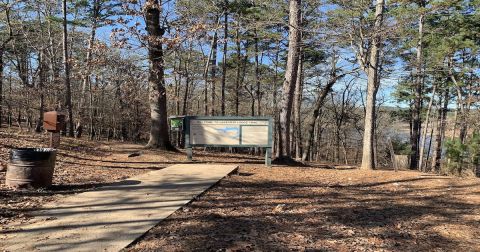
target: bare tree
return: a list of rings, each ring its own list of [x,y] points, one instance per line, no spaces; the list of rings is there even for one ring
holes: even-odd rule
[[[423,153],[419,153],[420,145],[420,134],[422,125],[421,124],[422,97],[423,83],[424,78],[423,75],[423,40],[424,26],[425,14],[423,10],[420,10],[420,13],[418,21],[418,38],[416,50],[416,65],[414,74],[415,80],[415,90],[414,94],[415,96],[413,104],[412,119],[412,130],[411,141],[412,153],[410,157],[410,169],[421,169],[419,158]],[[423,8],[426,5],[425,0],[419,0],[419,7]]]
[[[372,40],[370,49],[368,53],[366,52],[357,54],[361,62],[362,67],[367,74],[367,90],[364,125],[363,145],[363,149],[361,169],[375,169],[374,146],[374,134],[376,115],[375,105],[376,103],[376,97],[380,83],[379,82],[378,70],[379,66],[379,57],[381,49],[381,30],[383,25],[384,3],[385,5],[385,0],[377,0],[375,15],[375,21]],[[368,62],[364,61],[368,56]]]
[[[82,136],[83,130],[83,123],[85,115],[86,93],[87,87],[90,80],[91,68],[91,62],[93,58],[92,52],[96,34],[99,13],[100,11],[100,5],[99,0],[93,0],[92,17],[92,23],[90,35],[88,42],[87,53],[85,62],[86,68],[82,78],[82,89],[80,98],[79,109],[79,116],[78,121],[76,127],[76,137],[79,138]]]
[[[426,142],[427,132],[429,125],[431,112],[435,97],[436,93],[436,85],[434,85],[433,88],[432,95],[429,102],[426,115],[423,132],[421,136],[420,146],[419,148],[419,152],[418,169],[422,171],[424,171],[423,163],[424,154],[424,150]],[[432,140],[433,139],[430,139],[430,144]]]
[[[11,25],[10,16],[10,6],[6,5],[0,7],[5,8],[5,17],[7,22],[8,30],[8,34],[5,39],[1,42],[0,47],[0,128],[2,127],[3,109],[3,79],[4,65],[3,56],[5,52],[7,44],[13,39],[13,30]]]
[[[300,24],[301,22],[301,0],[289,0],[289,39],[287,65],[285,74],[285,78],[283,86],[283,95],[280,104],[280,114],[279,148],[277,154],[277,159],[291,159],[290,140],[290,131],[291,115],[293,99],[298,70],[299,52],[299,46],[301,38]]]
[[[165,32],[165,28],[161,25],[160,20],[162,5],[162,0],[147,0],[144,5],[146,28],[148,35],[148,54],[150,63],[149,66],[149,75],[148,79],[149,85],[149,100],[151,115],[151,125],[149,141],[147,147],[152,148],[169,149],[171,146],[168,134],[167,111],[167,99],[165,86],[163,49],[162,38]]]
[[[223,56],[222,69],[221,92],[221,115],[224,116],[225,114],[225,90],[226,86],[227,64],[228,42],[228,14],[229,16],[228,9],[228,0],[224,0],[224,27]]]
[[[70,137],[74,137],[74,132],[73,113],[71,93],[70,72],[70,66],[68,50],[68,46],[67,13],[67,0],[62,1],[63,25],[63,56],[65,76],[64,82],[65,86],[65,104],[68,114],[68,127],[69,125],[68,134]]]
[[[338,70],[336,66],[337,60],[336,56],[333,54],[332,59],[331,68],[329,74],[329,78],[327,82],[324,87],[320,89],[311,114],[307,119],[306,125],[307,125],[306,129],[305,140],[302,157],[303,161],[307,160],[312,149],[314,137],[315,124],[319,115],[321,108],[323,105],[328,94],[331,92],[332,88],[337,81],[345,76],[348,73],[344,73],[338,74],[337,72]]]

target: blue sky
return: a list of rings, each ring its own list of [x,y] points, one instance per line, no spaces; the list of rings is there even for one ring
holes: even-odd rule
[[[397,62],[393,67],[393,74],[386,78],[382,79],[381,83],[381,87],[378,94],[379,97],[386,97],[385,105],[390,106],[396,106],[405,107],[409,104],[398,104],[395,100],[391,95],[394,90],[396,85],[400,80],[404,76],[409,74],[404,72],[401,63]],[[114,26],[110,25],[98,28],[97,33],[97,38],[103,41],[108,44],[110,44],[110,38],[111,32]],[[164,10],[170,20],[176,17],[174,9],[175,1],[171,0],[172,1],[166,1],[164,5]],[[362,90],[366,90],[366,77],[363,73],[360,78],[355,81],[358,88]],[[334,89],[341,89],[343,85],[353,77],[347,77],[337,85]],[[143,48],[137,48],[132,51],[138,54],[146,56],[146,50]],[[143,18],[139,17],[131,21],[131,23],[138,22],[144,27],[144,22]],[[272,63],[268,57],[263,57],[262,63],[267,65],[271,65]],[[218,59],[222,59],[223,53],[219,45],[218,55]],[[209,53],[209,48],[204,47],[205,53]],[[328,10],[329,6],[325,6],[327,7],[322,7],[324,11]]]

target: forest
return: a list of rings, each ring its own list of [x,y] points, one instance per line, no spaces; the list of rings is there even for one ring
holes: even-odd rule
[[[43,112],[55,110],[66,114],[68,120],[63,134],[67,137],[97,140],[116,140],[143,143],[150,148],[169,149],[182,146],[183,139],[169,134],[168,117],[175,115],[240,116],[268,116],[274,119],[274,154],[278,162],[319,161],[358,166],[367,170],[392,166],[394,154],[409,155],[409,168],[429,172],[461,175],[479,173],[480,137],[479,91],[480,61],[480,0],[291,0],[287,1],[255,0],[0,0],[0,128],[14,127],[31,132],[42,132]],[[246,151],[260,155],[263,150],[250,149]]]

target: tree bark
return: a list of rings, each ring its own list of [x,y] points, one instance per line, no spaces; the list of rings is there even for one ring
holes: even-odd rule
[[[299,46],[301,37],[300,25],[301,17],[301,0],[289,0],[289,39],[287,65],[283,87],[283,95],[280,104],[280,118],[279,150],[277,158],[282,159],[291,159],[290,140],[289,134],[290,130],[291,113],[293,97],[295,88],[295,83],[298,71]]]
[[[46,18],[47,23],[47,27],[48,39],[49,45],[47,49],[49,61],[49,68],[51,72],[51,76],[49,80],[50,85],[55,84],[56,84],[59,79],[59,67],[56,60],[57,52],[56,47],[54,43],[54,34],[52,26],[52,20],[48,18]],[[51,15],[49,16],[53,15],[53,13],[51,9],[47,7],[46,16]],[[55,103],[58,104],[59,98],[59,92],[58,91],[55,97],[56,101]]]
[[[419,156],[423,156],[419,151],[420,147],[421,125],[422,96],[423,84],[423,28],[425,16],[423,9],[421,11],[418,22],[418,39],[416,51],[417,52],[416,57],[415,80],[415,94],[413,114],[412,123],[412,128],[411,147],[412,153],[410,157],[410,169],[420,169]],[[421,0],[419,4],[422,9],[425,4],[424,0]]]
[[[427,132],[429,125],[430,115],[436,93],[436,85],[434,85],[432,93],[432,96],[429,102],[425,121],[424,125],[424,129],[422,134],[421,137],[419,152],[418,166],[418,170],[423,171],[424,171],[423,166],[424,162],[423,161],[425,144],[426,140]],[[432,139],[430,139],[431,143]]]
[[[180,115],[180,88],[182,80],[181,68],[182,60],[182,59],[177,49],[174,52],[174,58],[175,60],[173,64],[174,84],[175,82],[174,91],[175,111],[175,115]],[[176,61],[176,60],[178,57],[178,67]]]
[[[211,74],[211,72],[212,56],[214,52],[214,48],[218,47],[217,46],[217,31],[215,30],[214,36],[213,36],[208,56],[206,59],[205,66],[203,74],[204,74],[204,101],[204,114],[205,116],[209,114],[208,103],[208,86],[210,82],[209,75],[209,69]],[[217,16],[217,22],[215,23],[218,23],[218,18]]]
[[[370,53],[369,63],[367,69],[367,94],[366,101],[364,130],[363,143],[363,148],[361,169],[370,170],[375,168],[374,147],[374,132],[376,116],[375,111],[376,97],[379,85],[378,70],[379,57],[381,44],[381,39],[380,32],[383,22],[384,0],[378,0],[376,5],[375,18],[374,33]]]
[[[189,89],[191,80],[189,67],[192,54],[192,44],[190,44],[188,57],[184,64],[185,80],[185,87],[183,99],[182,114],[183,115],[187,115],[188,107],[188,103],[187,103],[189,95]]]
[[[441,171],[440,170],[441,162],[441,157],[443,142],[445,138],[446,123],[447,117],[448,108],[449,100],[449,88],[445,87],[443,94],[443,103],[442,107],[438,112],[438,116],[436,136],[435,144],[432,159],[432,169],[437,172]]]
[[[63,56],[65,75],[64,83],[65,85],[65,105],[68,112],[68,127],[69,125],[68,134],[69,137],[74,137],[74,133],[73,112],[71,94],[70,71],[70,65],[68,51],[68,41],[67,18],[67,6],[66,0],[62,0],[63,22]]]
[[[239,27],[237,27],[236,32],[236,40],[237,60],[237,68],[235,84],[235,115],[238,116],[239,114],[239,96],[241,72],[241,60],[242,62],[241,55],[241,51],[240,34]]]
[[[301,118],[301,108],[303,96],[303,61],[302,50],[300,47],[298,69],[296,82],[295,86],[294,101],[294,107],[293,112],[294,110],[295,140],[295,159],[301,159],[302,155],[302,130],[301,123],[302,125]]]
[[[224,38],[223,55],[222,70],[221,93],[221,115],[224,116],[225,114],[225,91],[226,85],[227,65],[228,41],[228,0],[223,1],[225,5],[224,14]]]
[[[3,40],[0,49],[0,128],[2,127],[3,111],[3,81],[4,63],[3,58],[7,44],[13,39],[13,31],[12,26],[10,20],[10,8],[8,7],[6,8],[5,9],[5,17],[6,19],[9,32],[8,37],[7,37],[4,42]],[[11,78],[10,80],[10,92],[11,90]]]
[[[3,119],[3,76],[4,66],[3,59],[4,49],[2,48],[0,48],[0,128],[2,127]]]
[[[95,136],[95,132],[96,132],[94,127],[95,123],[94,117],[95,115],[95,109],[93,105],[94,101],[94,99],[92,87],[92,82],[88,82],[89,90],[89,136],[90,140],[93,140]]]
[[[90,80],[91,68],[91,62],[93,57],[92,53],[93,47],[95,40],[97,26],[97,22],[99,9],[99,0],[94,0],[93,3],[92,24],[91,31],[88,43],[86,59],[85,63],[86,67],[85,71],[82,78],[82,90],[80,98],[79,109],[79,116],[78,121],[76,127],[76,137],[81,138],[83,131],[83,122],[85,119],[86,110],[85,106],[86,102],[86,92],[88,84]]]
[[[44,52],[42,49],[39,54],[39,80],[38,84],[40,103],[38,114],[38,120],[35,128],[35,132],[40,133],[43,123],[43,118],[45,103],[45,96],[44,91],[45,93],[44,87],[46,79],[46,75],[45,68],[46,70]]]
[[[277,43],[275,55],[275,64],[274,62],[275,67],[273,79],[273,92],[272,96],[273,104],[274,128],[274,136],[273,134],[274,141],[273,154],[274,152],[276,157],[279,149],[278,142],[278,135],[280,130],[279,127],[279,121],[278,104],[277,100],[278,92],[278,75],[280,47],[280,41],[277,42]]]
[[[210,116],[214,116],[216,112],[215,110],[216,92],[216,85],[217,79],[216,81],[217,63],[217,59],[218,39],[218,33],[216,29],[215,31],[211,49],[213,50],[210,65],[210,73],[211,77],[210,81],[211,89],[211,95]]]
[[[458,82],[457,81],[453,71],[454,66],[453,65],[453,56],[449,57],[448,64],[448,75],[452,82],[454,83],[457,96],[457,107],[458,107],[457,111],[461,113],[459,113],[460,126],[459,133],[459,137],[461,142],[464,143],[466,136],[466,128],[467,130],[466,122],[466,118],[465,103],[463,100],[463,93],[462,88]],[[456,125],[456,121],[458,120],[455,120],[455,127]],[[455,134],[455,129],[454,132]],[[454,133],[453,136],[455,135]]]
[[[254,38],[255,47],[255,80],[256,86],[255,95],[256,99],[253,100],[253,104],[252,105],[254,106],[256,101],[257,108],[256,115],[260,115],[261,113],[261,106],[260,99],[261,101],[260,80],[260,72],[259,51],[259,43],[258,32],[256,28],[255,27],[254,32],[255,40]],[[254,116],[256,112],[252,111],[252,116]]]
[[[164,76],[164,70],[163,45],[161,41],[165,31],[160,22],[160,18],[162,5],[162,1],[158,0],[147,0],[145,4],[145,16],[146,28],[148,35],[148,44],[149,70],[149,76],[148,80],[149,84],[149,100],[151,115],[151,124],[149,141],[147,147],[152,148],[169,149],[172,147],[170,143],[168,134],[167,111],[167,99]]]
[[[123,99],[121,82],[118,79],[115,83],[116,88],[115,91],[115,97],[118,102],[119,106],[119,111],[118,116],[120,116],[120,128],[121,136],[120,134],[121,141],[125,141],[128,140],[127,127],[126,120],[123,118],[125,114],[125,110],[127,105],[124,99]],[[115,115],[117,114],[112,114]]]

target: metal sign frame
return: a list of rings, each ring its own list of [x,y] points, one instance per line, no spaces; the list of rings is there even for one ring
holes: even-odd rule
[[[271,166],[272,155],[273,141],[272,134],[273,136],[273,121],[271,117],[247,117],[225,116],[187,116],[184,118],[185,140],[185,147],[187,151],[187,156],[189,161],[191,161],[193,156],[193,147],[228,147],[249,148],[258,147],[265,148],[265,165]],[[268,122],[268,145],[243,145],[239,143],[238,145],[234,144],[194,144],[190,143],[190,120],[200,120],[223,121],[227,121],[231,120],[240,121],[264,121]],[[241,143],[241,130],[242,126],[255,126],[253,125],[244,125],[240,124],[240,135],[239,140]]]

